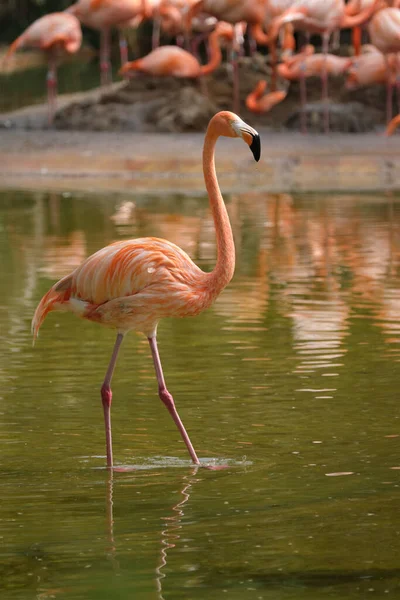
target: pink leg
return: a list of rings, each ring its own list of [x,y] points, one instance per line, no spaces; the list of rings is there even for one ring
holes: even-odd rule
[[[153,20],[152,39],[152,51],[160,46],[161,26],[161,20],[159,14],[155,15]]]
[[[48,124],[52,126],[56,106],[57,88],[57,77],[56,62],[54,56],[50,55],[49,58],[49,64],[47,76],[47,82],[48,104]]]
[[[300,96],[300,103],[301,111],[300,116],[301,132],[306,135],[307,132],[307,122],[305,109],[307,101],[307,92],[305,72],[306,68],[305,62],[302,62],[300,66],[300,76],[299,80]],[[306,31],[305,36],[305,42],[304,46],[308,45],[310,41],[310,33]]]
[[[128,61],[128,49],[127,42],[122,32],[119,32],[119,44],[120,52],[121,66],[124,66]]]
[[[324,129],[325,133],[329,133],[330,126],[329,123],[329,115],[328,92],[328,74],[327,67],[326,56],[328,52],[330,35],[327,31],[323,35],[323,53],[325,58],[321,77],[322,79],[322,97],[324,112]]]
[[[100,52],[100,61],[101,81],[101,85],[105,85],[109,84],[111,80],[110,59],[110,48],[109,41],[110,33],[108,29],[104,29],[101,31]]]
[[[111,413],[112,391],[110,386],[118,354],[123,338],[123,334],[118,333],[112,355],[110,361],[103,384],[101,388],[101,393],[104,415],[106,439],[107,467],[112,467],[113,465],[112,443],[111,426]]]
[[[231,61],[233,84],[233,112],[239,114],[240,110],[240,100],[239,77],[238,53],[236,49],[232,47],[231,56]]]
[[[393,90],[392,71],[388,55],[385,55],[386,62],[387,76],[387,86],[386,109],[386,116],[387,124],[392,120],[392,116]]]
[[[201,464],[192,445],[188,435],[175,407],[174,401],[172,396],[167,389],[164,378],[160,359],[158,350],[156,336],[148,338],[151,350],[158,384],[159,396],[171,415],[180,432],[183,439],[186,445],[192,460],[196,464]]]
[[[400,114],[400,67],[399,58],[397,54],[395,59],[396,73],[396,85],[397,105],[397,109]]]
[[[306,105],[307,98],[307,94],[305,72],[305,65],[303,62],[300,66],[301,73],[299,78],[300,96],[300,111],[301,132],[304,134],[308,133],[307,132]]]

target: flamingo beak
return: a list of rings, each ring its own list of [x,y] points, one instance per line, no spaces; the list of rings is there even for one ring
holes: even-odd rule
[[[252,140],[250,144],[249,145],[251,151],[252,151],[255,161],[258,162],[260,158],[261,154],[261,143],[259,134],[256,131],[255,133],[250,135],[252,135]]]
[[[244,122],[240,120],[241,121],[233,122],[232,126],[236,134],[240,137],[246,142],[253,154],[255,160],[258,162],[260,158],[261,154],[261,144],[260,137],[257,131],[248,125]]]

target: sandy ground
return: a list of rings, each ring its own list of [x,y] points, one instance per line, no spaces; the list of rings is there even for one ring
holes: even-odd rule
[[[54,128],[47,128],[47,105],[29,107],[0,116],[0,187],[78,190],[204,192],[204,185],[201,167],[201,155],[204,132],[210,117],[218,110],[232,108],[232,78],[228,66],[224,65],[202,85],[192,81],[166,78],[140,77],[128,82],[119,82],[105,88],[60,97]],[[382,135],[384,118],[384,89],[378,86],[350,93],[344,90],[343,79],[330,80],[332,134],[311,133],[306,135],[299,133],[298,86],[292,85],[285,101],[267,115],[254,115],[245,109],[245,97],[260,78],[268,77],[269,72],[263,56],[250,59],[244,57],[240,64],[241,98],[240,115],[259,130],[262,138],[262,159],[255,164],[245,145],[233,140],[222,140],[218,149],[217,165],[221,187],[228,191],[256,189],[272,192],[400,190],[400,135],[388,139]],[[322,123],[319,80],[308,80],[310,99],[307,112],[310,131],[319,131]]]
[[[186,192],[200,193],[204,191],[201,161],[203,134],[116,133],[64,131],[4,130],[0,134],[0,186],[14,188],[36,188],[61,191],[76,190]],[[400,190],[400,136],[388,138],[375,133],[357,134],[304,135],[290,132],[277,133],[261,128],[262,156],[259,163],[255,163],[245,144],[233,139],[222,139],[217,149],[217,168],[222,189],[226,191],[262,190],[271,192]]]

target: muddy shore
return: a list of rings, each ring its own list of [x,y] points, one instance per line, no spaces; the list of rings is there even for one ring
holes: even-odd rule
[[[140,192],[178,192],[205,193],[201,164],[203,133],[175,134],[112,132],[41,131],[5,130],[0,133],[0,186],[4,188],[39,189],[66,191],[70,190]],[[261,127],[259,131],[262,139],[262,158],[256,165],[244,143],[231,139],[221,139],[217,151],[217,167],[221,188],[228,192],[252,190],[271,192],[333,191],[338,192],[400,190],[400,136],[389,138],[374,133],[360,134],[303,135],[299,133],[276,133]]]
[[[198,82],[165,78],[139,77],[127,82],[118,82],[108,87],[60,97],[54,128],[47,127],[47,105],[32,106],[0,116],[0,186],[62,190],[179,191],[204,192],[204,186],[201,168],[201,152],[204,133],[210,117],[218,110],[232,108],[232,77],[228,67],[224,65],[205,81],[206,91]],[[267,115],[256,115],[247,111],[244,104],[246,95],[260,79],[269,76],[268,67],[262,57],[240,59],[241,116],[260,131],[263,146],[261,162],[256,166],[244,145],[231,140],[222,140],[218,150],[218,168],[221,188],[231,191],[255,188],[271,192],[400,190],[400,135],[389,139],[383,136],[385,92],[383,85],[348,93],[341,78],[330,79],[331,135],[321,134],[323,110],[320,101],[320,80],[307,81],[310,102],[307,108],[310,135],[299,134],[298,85],[292,84],[286,99]]]

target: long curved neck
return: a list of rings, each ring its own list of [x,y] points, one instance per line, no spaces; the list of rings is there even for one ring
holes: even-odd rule
[[[219,36],[217,31],[214,31],[209,37],[210,61],[206,64],[200,67],[200,75],[207,75],[214,71],[220,64],[222,59],[222,55],[219,44]]]
[[[228,284],[233,275],[235,267],[235,249],[231,226],[225,205],[219,187],[216,174],[214,157],[215,153],[215,147],[218,136],[211,126],[209,127],[205,139],[203,151],[203,168],[205,183],[208,195],[216,232],[217,254],[217,260],[215,268],[208,276],[208,283],[211,289],[217,294]]]

